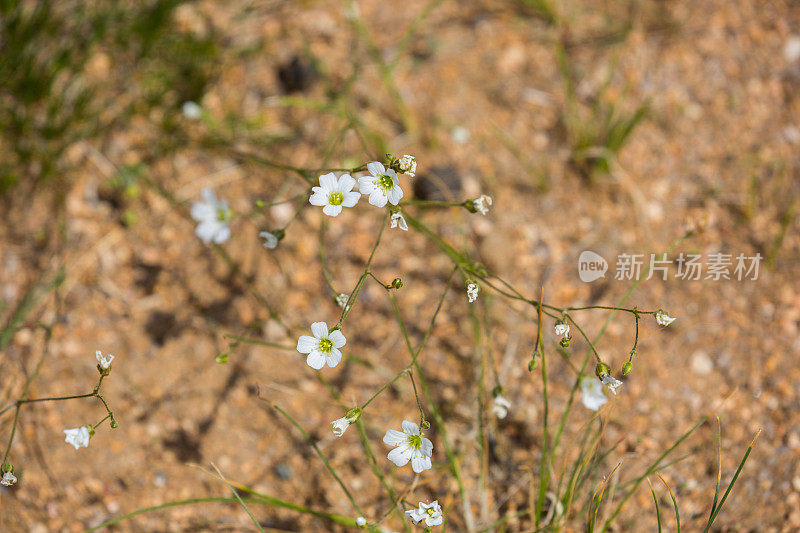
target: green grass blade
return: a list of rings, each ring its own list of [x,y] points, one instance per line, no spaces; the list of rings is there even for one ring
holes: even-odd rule
[[[762,430],[759,429],[751,443],[748,447],[733,477],[717,507],[714,509],[709,517],[708,522],[704,530],[707,533],[719,514],[723,506],[746,462],[755,445],[756,441]]]
[[[647,479],[653,499],[656,512],[656,517],[657,521],[658,531],[660,533],[662,532],[662,526],[661,522],[660,511],[657,497],[654,490],[649,478]]]

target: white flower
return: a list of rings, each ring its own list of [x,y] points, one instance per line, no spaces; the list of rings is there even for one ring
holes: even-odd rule
[[[508,411],[511,407],[510,401],[503,396],[498,394],[494,399],[492,410],[493,414],[499,419],[503,419],[507,417]]]
[[[201,119],[203,110],[201,106],[196,103],[192,101],[188,101],[183,103],[182,108],[182,113],[187,119],[194,120]]]
[[[431,527],[443,524],[443,513],[438,501],[434,501],[429,503],[420,502],[418,509],[412,509],[405,512],[416,525],[424,519],[426,526]]]
[[[356,518],[356,525],[360,527],[365,527],[367,523],[367,521],[364,516],[360,516]]]
[[[387,169],[379,162],[371,162],[366,166],[371,176],[363,176],[359,178],[359,188],[362,194],[369,195],[369,203],[377,207],[384,207],[387,201],[393,205],[397,205],[404,194],[399,185],[399,181],[395,171],[391,169]]]
[[[415,173],[417,168],[417,163],[415,157],[412,155],[405,154],[403,157],[398,160],[398,167],[401,172],[411,177],[415,177]]]
[[[421,435],[418,424],[405,420],[401,425],[403,431],[387,430],[382,442],[395,447],[387,456],[397,467],[403,467],[411,460],[413,472],[418,473],[432,468],[431,458],[433,449],[433,442]]]
[[[391,229],[399,227],[402,231],[408,231],[408,226],[406,221],[403,216],[400,212],[394,212],[391,216],[391,221],[390,225]]]
[[[606,386],[609,390],[611,392],[616,395],[616,389],[622,385],[622,382],[614,378],[608,374],[602,374],[600,378],[602,384]]]
[[[351,424],[357,422],[361,414],[361,410],[358,408],[354,408],[346,413],[345,416],[332,422],[331,423],[333,433],[338,438],[342,436],[349,426]]]
[[[72,429],[63,430],[66,436],[65,441],[69,444],[73,445],[76,450],[82,447],[88,447],[89,441],[94,431],[92,427],[87,425],[81,427]]]
[[[274,249],[278,246],[279,240],[278,236],[274,233],[266,231],[261,231],[258,236],[264,239],[263,246],[268,249]]]
[[[114,359],[114,355],[109,354],[103,355],[101,351],[97,349],[96,353],[96,357],[99,366],[102,370],[106,370],[110,368],[112,360]]]
[[[655,313],[655,318],[658,324],[662,326],[669,326],[672,322],[676,320],[676,318],[672,318],[666,313],[662,310],[660,310]]]
[[[5,472],[2,477],[0,481],[0,485],[7,486],[11,486],[17,483],[17,479],[12,472]]]
[[[468,282],[466,290],[467,294],[469,303],[472,303],[477,300],[478,296],[479,289],[478,285],[472,282]]]
[[[355,207],[362,194],[353,190],[357,182],[348,174],[343,174],[337,179],[333,172],[319,176],[319,180],[320,186],[316,186],[312,188],[313,193],[309,199],[310,203],[315,206],[322,206],[325,214],[332,217],[338,216],[344,207]]]
[[[487,195],[482,195],[473,201],[473,205],[476,211],[477,212],[485,216],[489,210],[489,206],[491,206],[493,202],[492,197]]]
[[[322,368],[325,364],[332,368],[338,365],[342,358],[342,354],[339,348],[343,347],[346,343],[346,337],[338,330],[330,332],[325,322],[316,322],[311,325],[312,336],[303,335],[298,340],[297,347],[297,351],[304,354],[308,354],[306,363],[311,367],[318,370]]]
[[[569,337],[570,331],[570,327],[567,323],[560,322],[555,325],[555,334],[563,336],[565,338]]]
[[[583,405],[589,409],[596,411],[608,401],[603,391],[603,383],[595,377],[586,376],[581,379],[581,384],[582,401]]]
[[[226,201],[217,199],[214,194],[210,189],[206,188],[202,190],[203,202],[197,202],[192,205],[191,211],[191,215],[193,219],[199,222],[196,231],[196,235],[205,243],[212,241],[217,244],[223,243],[229,239],[231,234],[228,223],[231,219],[233,214]]]

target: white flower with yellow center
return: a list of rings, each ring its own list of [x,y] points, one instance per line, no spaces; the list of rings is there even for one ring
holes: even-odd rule
[[[408,226],[406,221],[403,216],[401,212],[393,212],[391,218],[390,227],[393,229],[398,227],[404,231],[408,231]]]
[[[417,168],[417,163],[415,157],[412,155],[405,154],[402,158],[399,159],[397,165],[400,171],[410,177],[415,177],[415,173]]]
[[[369,195],[369,203],[377,207],[384,207],[388,202],[393,205],[397,205],[404,195],[403,191],[399,185],[399,181],[396,172],[391,169],[387,169],[379,162],[371,162],[366,166],[371,176],[363,176],[359,178],[359,188],[362,194]]]
[[[229,227],[229,223],[233,216],[233,213],[225,200],[218,200],[211,189],[205,188],[201,193],[204,202],[196,202],[192,205],[191,212],[191,217],[199,223],[196,229],[196,235],[205,243],[212,242],[219,244],[226,242],[231,237],[231,232]]]
[[[419,425],[407,420],[402,422],[401,427],[403,431],[387,430],[382,442],[395,447],[387,456],[389,460],[399,467],[405,466],[411,460],[413,472],[418,473],[432,468],[431,458],[433,449],[433,443],[421,434]]]
[[[603,383],[595,377],[589,376],[584,376],[581,380],[580,384],[581,388],[581,396],[583,405],[587,408],[597,412],[608,400],[603,391]]]
[[[666,313],[662,310],[658,310],[655,315],[655,319],[658,324],[662,326],[669,326],[672,322],[676,320],[676,318],[671,317]]]
[[[406,513],[411,520],[416,524],[424,520],[426,526],[431,527],[443,524],[443,512],[437,500],[430,503],[420,502],[418,508],[406,511]]]
[[[88,447],[89,442],[91,437],[94,433],[94,429],[89,424],[81,427],[72,429],[63,430],[66,436],[64,441],[69,444],[73,445],[76,450],[82,447]]]
[[[320,186],[316,186],[312,188],[313,193],[309,199],[310,203],[315,206],[319,206],[323,207],[323,213],[331,217],[335,217],[342,212],[343,207],[355,207],[362,194],[353,190],[357,182],[348,174],[343,174],[337,179],[334,173],[329,173],[319,176],[319,180]]]
[[[339,349],[346,344],[346,338],[339,330],[329,331],[327,323],[323,322],[316,322],[311,325],[311,330],[314,336],[303,335],[298,340],[297,347],[297,351],[303,354],[308,354],[306,362],[311,367],[317,370],[321,369],[325,364],[332,368],[338,365],[342,358],[342,354]]]
[[[12,472],[5,472],[0,480],[0,485],[7,486],[11,486],[17,483],[17,479]]]

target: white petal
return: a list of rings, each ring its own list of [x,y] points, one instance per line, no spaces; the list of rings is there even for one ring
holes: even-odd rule
[[[309,199],[309,204],[316,206],[324,206],[328,204],[328,195],[322,189],[318,187],[314,187],[314,192]]]
[[[218,228],[218,223],[215,221],[206,221],[200,223],[197,227],[195,231],[196,235],[204,242],[206,243],[210,242],[213,238]]]
[[[428,438],[422,437],[421,452],[426,456],[431,456],[433,451],[433,444]]]
[[[426,518],[426,514],[423,513],[417,509],[413,509],[406,511],[406,513],[412,521],[416,524]]]
[[[369,195],[376,189],[376,185],[374,183],[374,178],[370,176],[363,176],[358,179],[359,189],[362,194]]]
[[[399,467],[405,466],[411,459],[411,453],[410,449],[401,447],[397,447],[387,454],[387,458]]]
[[[354,192],[350,191],[352,192],[347,192],[343,193],[344,198],[342,206],[347,207],[354,207],[358,202],[362,194],[358,192]]]
[[[307,354],[318,347],[319,342],[317,338],[306,335],[302,335],[298,340],[297,347],[297,351],[301,353]]]
[[[340,350],[333,348],[330,353],[326,357],[326,362],[329,367],[333,368],[338,365],[342,358],[342,354]]]
[[[370,195],[369,200],[370,204],[380,208],[384,207],[387,203],[388,199],[382,190],[376,188]]]
[[[342,211],[342,205],[325,205],[322,212],[329,216],[334,217],[338,216]]]
[[[441,516],[433,517],[428,517],[425,522],[427,526],[432,527],[437,525],[441,525],[443,522],[443,516],[439,515]]]
[[[410,421],[404,420],[401,425],[403,431],[407,434],[420,434],[419,426],[415,423]]]
[[[411,459],[412,464],[412,468],[415,473],[419,473],[432,468],[431,458],[427,457],[418,457],[416,456]]]
[[[313,350],[307,357],[307,365],[319,371],[325,364],[325,356],[318,350]]]
[[[215,217],[215,211],[213,206],[206,203],[201,202],[197,202],[192,205],[191,211],[191,215],[194,220],[199,221],[210,219]]]
[[[384,165],[379,162],[372,162],[367,164],[367,169],[373,176],[378,177],[387,172],[385,168]]]
[[[389,445],[394,446],[398,446],[403,443],[407,441],[407,436],[405,433],[392,429],[386,431],[386,433],[383,439],[383,442]]]
[[[327,338],[329,330],[326,322],[315,322],[311,324],[311,330],[314,336],[318,339]]]
[[[388,198],[389,202],[393,205],[397,205],[402,198],[403,198],[404,194],[403,190],[401,189],[399,185],[395,185],[388,193]]]
[[[211,204],[212,207],[216,205],[217,201],[216,197],[213,191],[209,188],[204,188],[201,192],[202,197],[206,203]]]
[[[340,330],[335,330],[328,335],[328,339],[332,341],[335,348],[340,348],[346,345],[346,339]]]
[[[351,191],[355,187],[356,183],[355,179],[348,174],[342,174],[339,178],[337,187],[340,192],[345,193]]]
[[[226,224],[222,224],[218,226],[218,227],[214,235],[213,240],[215,244],[221,244],[230,239],[231,233],[229,226]]]
[[[335,174],[333,172],[319,176],[319,180],[320,186],[328,193],[335,191],[337,188],[337,180]]]

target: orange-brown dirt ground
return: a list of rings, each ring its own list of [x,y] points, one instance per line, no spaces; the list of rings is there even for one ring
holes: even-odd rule
[[[279,405],[307,430],[371,521],[389,510],[390,500],[364,456],[357,429],[335,439],[328,425],[350,406],[360,404],[411,360],[384,289],[369,280],[345,323],[345,361],[320,372],[342,404],[295,351],[231,342],[232,335],[292,346],[313,320],[335,323],[340,312],[325,281],[319,250],[322,212],[306,203],[276,250],[262,248],[257,232],[285,225],[307,189],[296,173],[242,154],[303,168],[354,167],[389,153],[417,155],[417,178],[400,178],[407,195],[462,199],[489,193],[495,201],[487,217],[456,207],[404,207],[452,244],[527,295],[557,306],[616,305],[633,284],[614,277],[618,253],[660,253],[685,233],[686,223],[701,228],[671,253],[763,255],[757,280],[688,280],[656,276],[636,286],[625,306],[666,310],[678,320],[665,329],[643,316],[633,371],[599,414],[604,426],[599,448],[610,451],[561,526],[568,531],[586,530],[586,500],[618,463],[606,501],[617,504],[625,487],[704,415],[713,415],[672,454],[661,473],[677,498],[684,531],[702,531],[715,493],[719,415],[724,487],[756,433],[762,431],[713,531],[800,531],[800,204],[800,4],[788,1],[555,1],[555,20],[530,3],[493,0],[380,2],[338,2],[229,1],[183,3],[168,13],[170,32],[211,38],[216,46],[201,94],[193,95],[206,115],[193,121],[180,113],[186,94],[176,89],[147,102],[148,66],[101,42],[92,46],[82,77],[108,105],[97,117],[99,131],[69,143],[49,181],[22,181],[0,197],[0,321],[6,345],[0,354],[0,408],[16,400],[42,360],[27,394],[30,399],[90,392],[96,382],[95,349],[117,356],[102,390],[120,425],[116,430],[103,423],[85,450],[66,445],[62,430],[101,419],[105,411],[95,398],[23,406],[10,455],[19,483],[0,490],[0,532],[80,532],[133,510],[182,499],[231,496],[210,465],[214,463],[229,481],[286,501],[355,519],[357,514],[310,444],[271,404]],[[448,463],[440,425],[433,422],[434,466],[410,488],[408,502],[439,499],[451,531],[479,530],[508,517],[496,530],[529,531],[534,527],[525,513],[540,476],[544,410],[541,374],[527,370],[536,335],[535,310],[503,299],[485,284],[477,303],[468,305],[462,279],[456,274],[420,361],[458,463],[470,518]],[[386,228],[371,269],[380,280],[404,279],[396,300],[415,344],[422,340],[453,264],[423,233]],[[324,250],[333,286],[350,293],[366,262],[384,215],[364,200],[335,219],[325,217]],[[141,514],[109,528],[114,531],[254,531],[255,525],[237,503],[203,503]],[[382,433],[418,416],[411,384],[405,377],[367,408],[362,418],[380,470],[400,494],[415,480],[409,466],[399,470],[388,461]],[[588,344],[574,331],[568,358],[559,357],[551,319],[545,320],[550,429],[562,412]],[[188,209],[208,186],[235,211],[231,239],[218,250],[196,238]],[[603,112],[627,117],[646,105],[646,113],[620,147],[599,152],[605,167],[576,149],[583,131],[604,130]],[[251,509],[265,531],[345,531],[349,527],[290,510],[253,504]],[[623,312],[615,317],[596,347],[618,378],[633,341],[633,317]],[[653,500],[645,481],[625,505],[612,531],[657,531]],[[551,491],[593,414],[576,400],[552,469]],[[606,278],[587,284],[578,278],[577,257],[590,249],[610,260]],[[496,377],[513,407],[502,421],[485,412]],[[572,312],[590,338],[600,332],[607,311]],[[675,531],[669,492],[653,475],[665,531]],[[0,416],[3,449],[10,435],[14,409]],[[135,169],[135,184],[112,186],[122,169]],[[393,513],[381,526],[399,532],[404,523]],[[255,209],[254,202],[288,199],[293,203]],[[483,396],[478,393],[482,358],[488,359]]]

